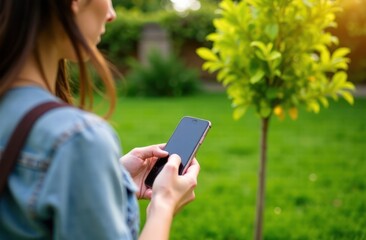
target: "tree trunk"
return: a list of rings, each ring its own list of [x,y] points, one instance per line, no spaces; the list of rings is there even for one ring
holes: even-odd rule
[[[260,162],[258,178],[258,185],[257,200],[256,213],[255,232],[254,239],[257,240],[262,240],[263,238],[262,234],[263,232],[263,217],[265,198],[265,194],[266,172],[267,150],[267,138],[269,121],[269,117],[265,118],[262,118],[261,124],[262,124],[261,128],[260,151]]]

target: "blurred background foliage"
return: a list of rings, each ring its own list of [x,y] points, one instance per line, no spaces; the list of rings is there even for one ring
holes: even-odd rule
[[[124,2],[124,5],[117,3],[121,1],[114,1],[116,12],[118,17],[115,21],[107,25],[107,30],[99,46],[113,61],[113,62],[121,67],[126,63],[126,59],[132,56],[136,56],[137,47],[141,34],[143,26],[147,23],[155,22],[159,24],[168,32],[172,42],[174,52],[179,53],[181,45],[187,41],[195,41],[201,44],[208,44],[205,37],[214,30],[212,22],[215,16],[215,11],[218,5],[213,1],[201,3],[200,9],[195,11],[192,10],[182,13],[176,11],[167,5],[167,7],[161,7],[161,1],[156,1],[155,7],[148,7],[149,1],[143,2],[143,4],[135,5],[128,4],[129,1]],[[154,11],[147,11],[144,9],[154,9],[159,8]],[[137,7],[141,5],[141,8]]]
[[[114,1],[116,12],[118,17],[115,21],[107,25],[107,29],[106,33],[103,37],[99,47],[122,74],[123,81],[119,81],[121,95],[126,94],[130,96],[181,96],[190,95],[196,92],[200,89],[202,75],[200,74],[201,70],[201,62],[192,66],[192,62],[191,58],[198,58],[195,53],[195,49],[200,46],[208,46],[210,43],[206,40],[206,36],[215,30],[212,22],[215,16],[215,11],[217,7],[216,1],[211,0],[206,2],[200,2],[200,8],[197,10],[189,10],[182,12],[176,11],[170,1]],[[149,67],[138,63],[138,53],[139,42],[142,36],[143,27],[149,23],[158,23],[168,34],[171,47],[171,52],[168,59],[160,58],[155,54],[147,58]],[[183,49],[186,43],[191,44],[188,51]],[[188,59],[184,55],[188,54],[192,56]]]
[[[361,83],[366,84],[366,48],[363,46],[366,41],[366,17],[365,13],[366,9],[366,0],[339,0],[342,7],[343,11],[339,13],[336,20],[338,23],[338,27],[333,30],[335,35],[339,38],[341,45],[348,47],[352,50],[349,56],[351,60],[350,67],[348,73],[350,80],[356,83]]]
[[[193,69],[187,68],[184,64],[176,55],[172,54],[164,57],[156,51],[151,51],[148,56],[149,65],[145,65],[136,60],[132,60],[130,65],[132,70],[127,74],[125,83],[122,82],[122,87],[118,89],[128,96],[140,96],[157,97],[161,96],[172,97],[177,97],[191,95],[197,92],[200,88],[199,74],[197,69]]]
[[[195,49],[203,46],[208,48],[211,43],[206,40],[206,36],[215,31],[212,22],[216,16],[219,0],[189,0],[190,2],[195,1],[200,4],[194,10],[178,11],[174,8],[174,4],[178,2],[184,2],[184,0],[114,0],[113,2],[118,16],[115,21],[107,25],[107,29],[106,33],[103,37],[99,47],[117,68],[125,75],[130,71],[134,71],[133,66],[129,64],[131,59],[138,59],[138,45],[141,35],[143,26],[147,23],[157,23],[168,32],[172,47],[172,52],[183,61],[187,68],[195,68],[201,71],[199,77],[199,81],[203,79],[214,82],[216,75],[206,73],[201,70],[202,62],[196,60],[192,62],[192,56],[195,56]],[[363,14],[366,9],[366,0],[337,0],[340,4],[343,10],[337,14],[336,22],[338,26],[328,30],[338,37],[340,43],[339,47],[347,47],[351,49],[351,53],[347,56],[351,59],[348,72],[349,80],[357,84],[366,84],[366,48],[362,46],[366,39],[366,15]],[[188,45],[192,46],[188,50],[184,47]],[[191,57],[187,59],[189,53]]]
[[[173,3],[175,1],[165,0],[113,0],[113,3],[115,7],[120,7],[120,6],[130,10],[133,9],[138,9],[139,11],[146,12],[154,12],[163,10],[168,9],[172,9]],[[204,5],[208,3],[216,4],[221,1],[219,0],[201,0],[200,3]]]

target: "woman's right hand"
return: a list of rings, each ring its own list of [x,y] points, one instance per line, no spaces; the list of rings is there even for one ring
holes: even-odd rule
[[[163,240],[168,240],[171,226],[174,215],[184,206],[195,199],[195,195],[194,190],[197,185],[197,178],[199,173],[200,167],[196,159],[193,160],[191,165],[188,168],[185,174],[179,176],[178,171],[181,160],[179,156],[173,153],[169,158],[166,164],[156,178],[153,185],[151,201],[147,209],[147,217],[146,222],[139,239],[142,240],[158,239]]]
[[[148,215],[151,207],[155,204],[164,207],[171,208],[173,215],[175,214],[184,206],[195,199],[195,195],[194,190],[197,185],[197,179],[200,169],[198,161],[194,158],[191,164],[183,175],[178,175],[178,171],[181,161],[180,157],[176,154],[172,154],[169,158],[167,162],[162,170],[156,178],[152,190],[152,197],[151,202],[148,208]]]

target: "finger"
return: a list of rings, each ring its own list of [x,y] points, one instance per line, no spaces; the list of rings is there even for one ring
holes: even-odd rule
[[[195,165],[199,165],[199,164],[196,158],[194,157],[189,165],[190,166]]]
[[[138,155],[141,159],[145,159],[153,157],[164,157],[168,155],[168,152],[167,152],[161,148],[166,145],[161,144],[159,145],[153,145],[145,147],[141,147],[136,149],[138,151]]]
[[[194,159],[192,160],[190,166],[192,166],[196,165],[200,166],[200,165],[197,159],[196,158],[192,158]]]
[[[155,145],[157,146],[161,149],[164,150],[164,149],[166,145],[166,143],[162,143]]]
[[[172,167],[178,171],[179,167],[181,163],[181,158],[176,154],[172,154],[168,159],[168,161],[165,165],[165,166]]]
[[[153,149],[153,155],[156,157],[165,157],[169,155],[169,153],[163,149],[165,146],[165,144],[161,144],[163,145],[156,145],[156,148]]]
[[[200,171],[200,166],[197,160],[194,158],[192,161],[191,165],[188,168],[185,174],[183,175],[189,176],[193,176],[191,177],[197,178],[198,175]]]

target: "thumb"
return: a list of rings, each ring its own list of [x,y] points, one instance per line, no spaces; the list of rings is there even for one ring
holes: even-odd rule
[[[172,154],[168,159],[168,163],[167,161],[166,166],[169,166],[177,170],[177,172],[181,163],[181,159],[179,155],[176,154]]]

